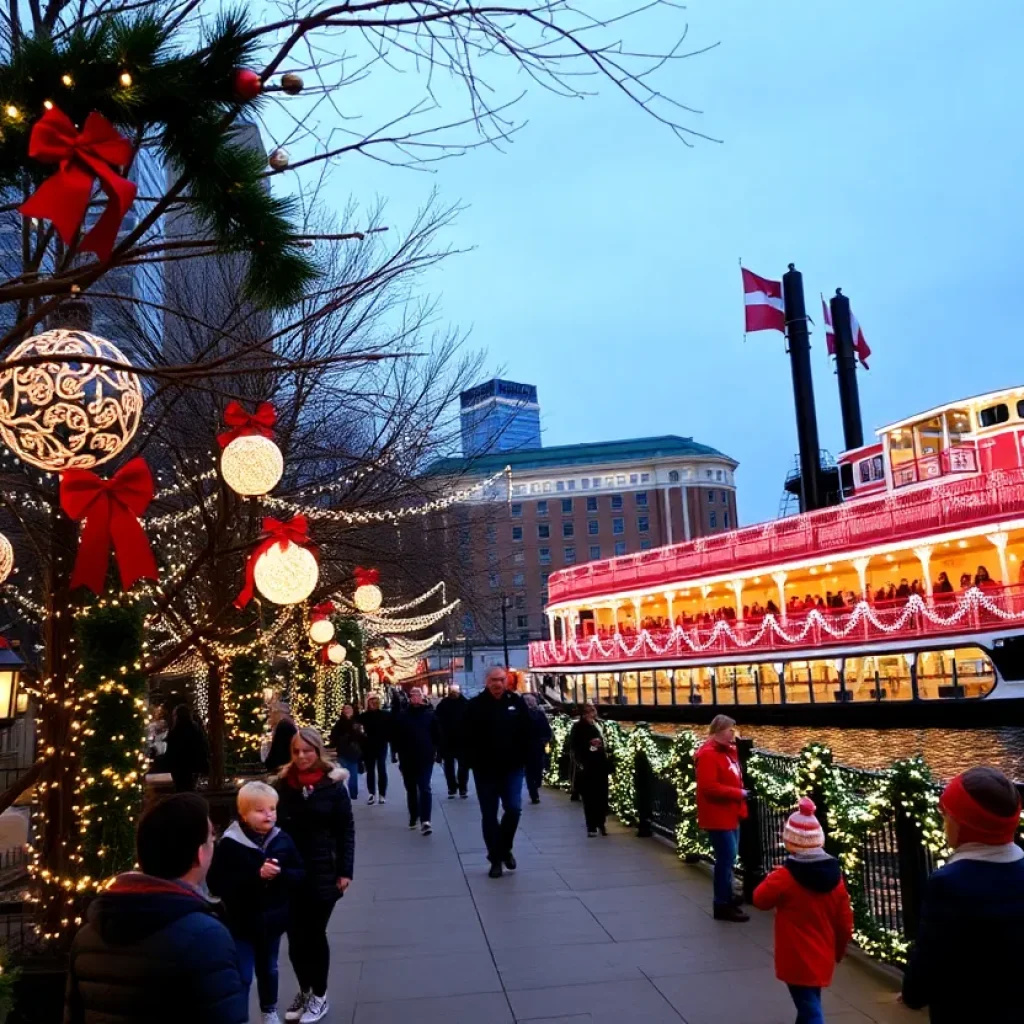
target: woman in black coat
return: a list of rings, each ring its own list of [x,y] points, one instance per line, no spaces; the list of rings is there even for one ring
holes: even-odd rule
[[[372,805],[378,800],[377,792],[379,784],[379,803],[385,803],[388,786],[387,763],[387,753],[391,735],[392,713],[381,709],[379,696],[371,693],[366,700],[366,709],[357,718],[364,731],[363,753],[369,797],[368,803]]]
[[[573,726],[570,732],[569,742],[584,808],[588,836],[607,835],[605,823],[608,811],[610,762],[602,733],[597,725],[597,708],[590,703],[583,705],[582,716]]]
[[[326,934],[327,925],[336,903],[349,886],[353,875],[355,836],[351,802],[346,786],[347,772],[326,759],[324,743],[319,731],[302,727],[292,739],[292,760],[275,784],[279,794],[278,824],[293,840],[305,864],[306,878],[295,892],[288,929],[289,957],[300,985],[300,991],[289,1011],[303,1010],[317,1021],[327,1014],[326,993],[329,968],[329,946]]]
[[[200,726],[193,718],[191,708],[183,704],[175,708],[172,726],[167,734],[165,760],[167,771],[171,774],[176,792],[195,791],[197,775],[208,773],[209,768],[208,748],[206,738]]]

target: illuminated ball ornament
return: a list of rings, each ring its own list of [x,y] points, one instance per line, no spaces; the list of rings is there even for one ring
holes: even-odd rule
[[[343,664],[346,658],[347,652],[346,648],[341,643],[333,642],[327,648],[327,657],[330,663],[336,665]]]
[[[279,605],[293,605],[306,600],[317,586],[319,570],[315,556],[306,548],[291,542],[286,542],[282,545],[277,543],[259,555],[255,562],[254,579],[256,588],[266,600]]]
[[[279,482],[283,474],[284,462],[282,452],[273,439],[256,434],[236,437],[223,450],[221,460],[221,473],[226,484],[236,493],[243,496],[261,496],[270,492]]]
[[[14,566],[14,550],[9,540],[2,534],[0,534],[0,583],[3,583],[10,575]]]
[[[82,360],[87,356],[124,364],[128,360],[113,343],[85,331],[58,329],[29,338],[9,353],[7,365],[0,370],[0,438],[21,460],[40,469],[56,473],[72,468],[91,469],[118,456],[128,446],[139,427],[143,406],[143,394],[137,374]],[[11,366],[15,361],[32,358],[43,358],[33,365]]]
[[[314,643],[322,645],[330,643],[333,639],[335,634],[335,628],[330,619],[322,618],[314,621],[310,624],[309,633],[309,637]]]
[[[353,596],[354,604],[359,611],[368,614],[375,612],[381,607],[383,600],[382,592],[378,585],[379,573],[376,569],[369,569],[358,567],[354,570],[356,589]]]

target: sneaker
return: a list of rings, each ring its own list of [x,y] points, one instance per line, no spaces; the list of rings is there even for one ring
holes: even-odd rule
[[[713,916],[715,920],[725,921],[739,923],[750,921],[749,915],[747,914],[738,907],[728,905],[714,904]]]
[[[315,995],[310,995],[305,1011],[299,1019],[299,1024],[315,1024],[325,1018],[329,1010],[329,1005],[326,996],[319,997]]]
[[[591,838],[597,837],[598,833],[596,829],[587,829],[587,836]]]
[[[375,804],[376,800],[375,796],[371,794],[368,798],[367,804],[371,806]]]
[[[603,825],[599,827],[599,832],[601,836],[607,836],[608,834],[606,826]]]
[[[464,791],[460,793],[460,795],[462,799],[468,799],[469,794],[465,791]]]
[[[304,1012],[311,997],[311,993],[307,992],[299,992],[285,1012],[285,1022],[294,1022],[299,1021]]]
[[[422,835],[430,835],[432,832],[432,824],[428,821],[422,822]]]
[[[387,802],[385,796],[381,795],[378,801],[379,805],[383,805]]]
[[[489,871],[488,876],[493,879],[502,877],[503,873],[501,862],[493,862]]]
[[[448,799],[451,800],[455,799],[457,795],[457,791],[450,791],[448,794]]]
[[[517,867],[517,862],[511,850],[503,859],[504,865],[508,870],[515,870]]]
[[[281,1020],[276,1009],[268,1011],[263,1011],[261,1015],[261,1024],[281,1024]]]
[[[414,818],[409,820],[409,829],[416,829],[418,824],[418,820]]]

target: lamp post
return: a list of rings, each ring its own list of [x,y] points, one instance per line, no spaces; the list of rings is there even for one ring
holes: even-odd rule
[[[7,640],[0,637],[0,724],[12,724],[18,713],[18,693],[21,671],[25,665],[24,661],[10,646]]]
[[[501,598],[502,639],[504,661],[504,665],[507,671],[509,665],[509,657],[507,625],[508,596],[502,591]]]

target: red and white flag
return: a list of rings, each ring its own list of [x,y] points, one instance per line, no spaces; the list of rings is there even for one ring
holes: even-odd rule
[[[825,331],[827,351],[829,355],[835,355],[835,334],[832,322],[830,307],[822,295],[823,318]]]
[[[747,332],[770,330],[785,331],[785,315],[781,282],[764,279],[741,266],[745,304],[745,328]]]
[[[871,355],[871,350],[864,337],[863,332],[851,307],[850,314],[850,327],[854,351],[865,370],[869,369],[867,360]],[[831,317],[830,307],[822,295],[822,302],[827,351],[829,355],[835,355],[836,351],[835,333]]]

